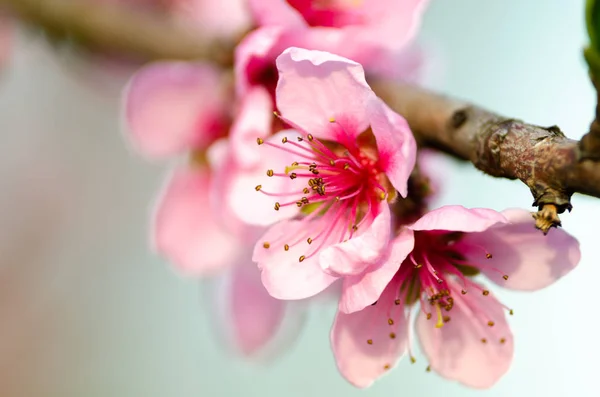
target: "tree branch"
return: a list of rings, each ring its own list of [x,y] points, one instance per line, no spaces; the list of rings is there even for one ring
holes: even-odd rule
[[[395,84],[388,81],[380,81],[372,84],[376,92],[396,111],[404,116],[421,144],[435,147],[474,164],[480,170],[492,176],[520,180],[528,186],[534,198],[533,205],[539,208],[536,218],[536,226],[546,233],[550,227],[561,225],[558,214],[571,209],[570,197],[576,192],[600,198],[600,163],[590,160],[582,160],[578,141],[566,138],[557,126],[542,127],[525,123],[519,120],[504,117],[474,105],[427,91],[417,87]]]
[[[226,43],[215,40],[202,40],[198,33],[158,14],[147,13],[117,4],[85,0],[0,0],[0,6],[6,6],[24,21],[37,25],[55,37],[74,40],[94,49],[133,56],[145,59],[180,59],[185,60],[200,59],[208,60],[222,64],[231,64],[234,43]]]

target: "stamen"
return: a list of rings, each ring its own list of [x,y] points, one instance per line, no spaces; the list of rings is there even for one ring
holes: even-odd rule
[[[270,243],[268,242],[264,242],[263,245],[264,248],[266,249],[270,248]]]

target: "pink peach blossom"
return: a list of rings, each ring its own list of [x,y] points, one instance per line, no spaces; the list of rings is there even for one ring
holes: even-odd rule
[[[340,277],[359,275],[378,262],[387,249],[392,223],[388,201],[393,200],[397,193],[406,197],[408,178],[415,164],[416,145],[406,121],[387,107],[372,91],[366,82],[362,67],[353,61],[325,52],[291,48],[282,53],[277,60],[279,79],[276,96],[281,119],[295,128],[265,139],[258,137],[258,143],[266,148],[262,162],[272,162],[266,178],[256,175],[238,190],[231,190],[232,208],[246,208],[246,216],[240,211],[240,217],[249,223],[265,225],[276,222],[257,243],[252,257],[262,271],[263,283],[272,296],[282,299],[303,299],[319,293]],[[247,198],[250,182],[256,182],[256,198]]]
[[[368,68],[380,61],[380,57],[387,56],[406,47],[413,38],[420,23],[420,18],[427,4],[427,0],[249,0],[250,9],[260,25],[283,27],[304,41],[295,43],[296,46],[332,52],[359,62]]]
[[[127,134],[138,151],[150,158],[161,158],[186,154],[192,158],[176,167],[170,176],[157,204],[151,232],[153,245],[158,253],[165,256],[181,274],[193,277],[202,277],[216,275],[226,279],[225,292],[221,291],[219,301],[213,304],[221,308],[218,318],[227,328],[225,334],[231,336],[236,347],[243,353],[248,355],[257,353],[270,343],[280,328],[286,312],[286,303],[272,298],[262,286],[259,272],[251,262],[251,251],[260,230],[246,226],[233,217],[221,217],[221,203],[215,201],[214,193],[220,182],[208,164],[216,166],[223,162],[222,141],[216,139],[225,134],[230,124],[230,97],[222,85],[220,73],[205,64],[176,63],[155,63],[139,71],[131,80],[124,93],[124,111]],[[249,112],[240,114],[240,120],[255,121]],[[231,133],[242,139],[244,135],[243,128],[238,127]]]
[[[447,206],[430,212],[413,224],[403,229],[392,243],[390,260],[368,274],[345,284],[346,299],[370,303],[364,309],[350,313],[341,309],[337,314],[331,333],[332,348],[340,371],[347,380],[357,387],[366,387],[393,367],[410,346],[411,311],[414,305],[421,303],[415,328],[431,370],[445,377],[475,388],[490,388],[508,369],[513,357],[513,337],[504,314],[513,312],[502,304],[482,285],[469,277],[480,272],[492,281],[506,288],[530,291],[546,287],[572,270],[580,260],[579,243],[560,228],[545,236],[535,229],[533,219],[528,211],[510,209],[501,213],[485,209],[468,209],[458,206]]]

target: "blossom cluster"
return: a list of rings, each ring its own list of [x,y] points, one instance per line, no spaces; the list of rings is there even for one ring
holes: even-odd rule
[[[546,287],[573,269],[580,259],[578,242],[563,230],[553,230],[546,236],[536,230],[530,212],[513,208],[503,211],[450,205],[428,211],[428,198],[414,189],[416,177],[428,188],[444,188],[419,151],[407,121],[373,93],[367,78],[414,79],[422,60],[412,43],[427,1],[421,0],[247,0],[246,5],[255,27],[237,44],[232,72],[201,62],[163,62],[147,65],[134,75],[124,93],[124,118],[133,146],[150,158],[185,157],[173,168],[155,208],[152,231],[153,246],[183,274],[191,276],[224,275],[219,305],[226,314],[232,344],[248,356],[266,349],[290,314],[289,301],[308,300],[326,292],[340,300],[329,338],[341,376],[357,387],[366,387],[394,367],[403,355],[411,355],[413,327],[431,371],[475,388],[491,387],[508,369],[513,355],[513,337],[506,318],[514,312],[498,300],[479,276],[505,288],[531,291]]]

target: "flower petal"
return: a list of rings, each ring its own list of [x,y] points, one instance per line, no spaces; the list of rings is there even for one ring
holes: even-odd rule
[[[319,262],[324,271],[330,274],[340,276],[357,275],[361,273],[369,266],[379,261],[385,253],[389,242],[391,231],[391,217],[389,205],[385,200],[379,204],[378,212],[371,224],[367,226],[363,226],[364,232],[351,238],[347,241],[335,244],[322,250],[319,255]]]
[[[373,306],[369,306],[359,311],[349,314],[338,311],[331,332],[331,344],[339,371],[350,383],[359,388],[365,388],[369,386],[377,379],[394,367],[406,351],[408,336],[408,325],[404,313],[404,305],[395,305],[396,295],[399,289],[398,283],[391,283],[382,295],[380,300]]]
[[[454,205],[446,206],[430,211],[413,224],[407,227],[415,231],[439,230],[467,232],[478,232],[483,231],[499,223],[506,223],[509,221],[500,213],[490,209],[480,208],[468,209],[462,206]]]
[[[306,24],[301,15],[285,1],[277,0],[247,0],[252,14],[259,24],[264,26],[269,25],[274,25],[288,27],[288,28],[300,26],[305,26]]]
[[[475,265],[482,264],[479,268],[488,278],[500,285],[507,288],[519,290],[535,290],[543,288],[553,283],[571,271],[578,265],[581,255],[578,241],[562,229],[551,230],[546,237],[534,227],[535,223],[529,211],[516,209],[510,209],[501,212],[511,223],[491,228],[483,232],[466,235],[461,241],[461,245],[468,260]],[[492,258],[486,259],[480,247],[492,254]],[[503,280],[503,275],[509,276],[508,280]],[[499,270],[494,272],[491,268]]]
[[[302,225],[302,221],[281,221],[270,228],[263,237],[259,239],[255,247],[252,260],[257,263],[262,272],[262,281],[269,293],[275,298],[293,300],[302,299],[316,295],[334,282],[337,278],[327,274],[320,268],[316,255],[300,262],[299,258],[307,253],[307,244],[303,242],[290,246],[288,250],[284,250],[284,244],[293,242],[286,239],[287,235],[293,239],[295,235],[294,231],[310,225]],[[269,243],[266,249],[264,243]]]
[[[215,139],[224,127],[225,113],[227,106],[224,92],[220,82],[219,72],[210,65],[198,63],[178,62],[157,62],[144,67],[133,76],[124,91],[125,121],[129,136],[136,148],[149,157],[164,157],[198,148],[205,148]]]
[[[272,340],[279,328],[283,319],[285,311],[285,302],[271,297],[261,283],[260,273],[254,264],[249,262],[235,266],[231,288],[231,312],[233,316],[234,333],[237,344],[242,352],[247,355],[251,355],[259,350]]]
[[[408,179],[413,170],[416,160],[416,142],[406,120],[401,116],[390,109],[380,98],[375,98],[369,102],[369,111],[371,127],[376,140],[381,167],[394,187],[404,197],[408,196],[407,185]]]
[[[294,47],[286,49],[276,60],[279,73],[279,80],[276,92],[277,106],[283,117],[318,138],[344,142],[348,139],[352,141],[368,127],[367,104],[375,95],[366,82],[362,66],[354,61],[321,51],[312,51]]]
[[[230,140],[233,158],[240,167],[246,168],[254,166],[260,161],[261,155],[261,151],[256,142],[256,138],[265,138],[270,135],[273,118],[273,106],[271,98],[269,94],[264,88],[258,86],[249,90],[242,100],[241,108],[231,129]]]
[[[254,143],[259,149],[260,161],[251,168],[243,168],[239,166],[236,159],[231,155],[227,153],[227,161],[222,162],[221,168],[215,168],[215,174],[219,182],[220,189],[219,196],[224,199],[225,208],[230,211],[240,220],[251,225],[267,226],[284,219],[288,219],[296,215],[300,209],[295,205],[282,206],[278,211],[274,209],[275,203],[281,201],[282,204],[292,196],[284,197],[271,196],[266,193],[279,193],[292,192],[299,189],[290,178],[278,176],[268,177],[266,173],[270,168],[276,173],[286,173],[286,167],[296,160],[294,156],[282,149],[270,146],[268,142],[281,146],[281,141],[285,136],[290,139],[297,134],[292,130],[283,130],[267,139],[264,144],[259,146]],[[230,153],[232,147],[236,142],[230,142]],[[256,187],[260,185],[262,191],[256,191]]]
[[[153,236],[155,249],[172,261],[174,266],[180,271],[188,275],[201,275],[212,274],[229,266],[240,254],[238,240],[222,229],[214,216],[209,204],[209,188],[210,180],[208,170],[183,167],[174,171],[158,203],[154,221]]]
[[[449,314],[451,321],[447,322],[440,328],[435,328],[435,318],[428,320],[424,313],[420,313],[416,323],[416,328],[423,352],[428,358],[431,368],[445,378],[455,380],[474,388],[489,388],[501,378],[509,369],[513,356],[514,348],[513,337],[507,322],[503,307],[492,295],[485,296],[476,293],[464,295],[460,295],[460,286],[452,282],[448,282],[453,285],[452,290],[459,293],[453,293],[454,305]],[[488,321],[493,321],[493,326],[488,326]]]
[[[362,275],[345,277],[343,282],[342,293],[339,303],[339,310],[344,313],[352,313],[363,309],[379,299],[384,290],[396,273],[404,260],[410,253],[414,247],[414,232],[408,229],[403,228],[398,236],[391,242],[387,255],[375,266],[371,266]]]

